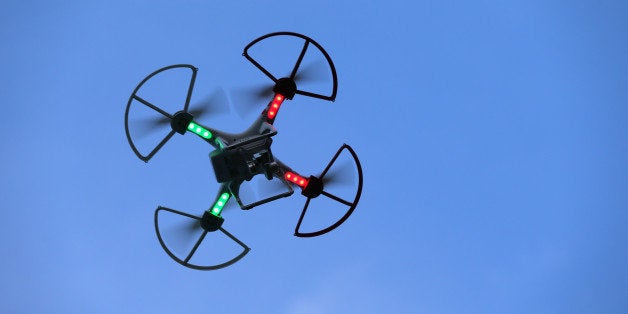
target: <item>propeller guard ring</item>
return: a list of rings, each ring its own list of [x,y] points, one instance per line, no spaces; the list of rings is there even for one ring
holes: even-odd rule
[[[322,235],[335,229],[347,220],[357,206],[362,192],[363,180],[363,175],[361,165],[356,153],[349,145],[343,144],[326,167],[318,179],[321,182],[327,172],[334,163],[343,150],[347,150],[354,160],[358,174],[358,184],[355,196],[353,202],[348,202],[328,193],[323,190],[322,194],[336,201],[349,206],[349,208],[340,219],[328,227],[312,232],[301,232],[300,227],[310,202],[312,198],[319,196],[317,195],[307,195],[307,193],[303,193],[307,198],[296,226],[295,229],[294,235],[298,237],[314,237]]]
[[[135,145],[131,137],[129,129],[129,114],[132,102],[136,100],[150,108],[158,112],[171,119],[176,116],[164,111],[151,103],[138,96],[137,93],[146,82],[158,74],[168,70],[179,68],[189,68],[192,72],[186,98],[183,109],[178,112],[183,112],[187,113],[193,88],[195,81],[198,68],[188,64],[178,64],[176,65],[167,66],[153,72],[144,78],[137,86],[129,98],[125,111],[125,130],[128,142],[136,156],[144,162],[148,162],[175,133],[179,132],[173,128],[147,155],[142,155]]]
[[[197,241],[194,247],[187,256],[185,260],[183,260],[178,257],[168,248],[161,235],[158,221],[159,211],[164,210],[176,214],[188,217],[189,218],[199,220],[201,223],[203,218],[172,209],[160,206],[155,211],[154,220],[156,233],[160,244],[164,250],[173,260],[182,265],[189,268],[199,270],[214,270],[223,268],[232,265],[244,257],[250,250],[248,246],[232,235],[228,231],[221,227],[220,227],[215,231],[220,231],[243,248],[242,252],[233,258],[220,264],[210,265],[200,265],[189,263],[189,261],[194,254],[196,250],[202,242],[209,231],[205,230]]]
[[[244,49],[243,56],[267,76],[275,83],[280,83],[281,80],[287,78],[277,78],[253,58],[249,54],[247,50],[259,42],[270,37],[279,36],[291,36],[300,38],[306,41],[289,79],[293,80],[302,59],[306,52],[309,45],[310,44],[314,45],[324,56],[330,68],[332,77],[332,90],[330,95],[323,95],[316,93],[308,92],[297,89],[293,92],[304,96],[317,98],[330,101],[334,101],[336,97],[338,83],[336,70],[332,59],[322,46],[311,38],[301,34],[292,32],[276,32],[267,34],[256,39],[249,43]],[[287,98],[292,99],[291,95],[285,95]]]

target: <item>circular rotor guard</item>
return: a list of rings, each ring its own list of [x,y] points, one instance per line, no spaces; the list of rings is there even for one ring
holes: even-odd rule
[[[248,50],[253,46],[261,41],[270,37],[279,36],[291,36],[300,38],[305,41],[303,47],[290,75],[289,79],[294,81],[296,75],[302,60],[310,44],[313,45],[321,52],[330,68],[332,77],[332,90],[330,95],[324,95],[296,89],[294,93],[306,96],[332,101],[334,101],[337,93],[337,76],[335,67],[328,53],[324,50],[322,46],[312,39],[304,35],[292,32],[275,32],[259,37],[248,44],[244,49],[243,55],[248,60],[267,76],[276,84],[282,79],[287,79],[285,78],[278,78],[271,73],[257,61],[249,55]],[[286,95],[285,96],[289,99],[293,98]]]
[[[171,251],[163,240],[159,225],[159,215],[160,211],[165,211],[192,219],[201,221],[201,217],[199,217],[169,208],[159,206],[156,210],[154,220],[156,233],[160,244],[166,253],[174,260],[178,263],[186,267],[199,270],[215,270],[229,266],[235,263],[244,257],[250,250],[250,248],[226,230],[220,227],[216,230],[221,232],[242,247],[243,250],[235,257],[225,262],[213,265],[198,265],[189,262],[209,232],[210,231],[204,230],[189,253],[183,259],[179,257]]]
[[[187,68],[191,70],[191,75],[186,98],[183,108],[179,113],[183,112],[187,113],[193,88],[196,78],[197,70],[194,66],[186,64],[179,64],[165,67],[157,70],[150,74],[140,82],[131,95],[128,101],[125,112],[125,132],[129,143],[136,156],[145,162],[148,162],[165,144],[177,131],[173,128],[148,154],[144,155],[137,148],[131,137],[129,129],[129,112],[134,99],[135,100],[155,111],[172,120],[176,115],[167,112],[139,96],[137,93],[146,82],[158,74],[172,69],[183,68]]]
[[[336,161],[338,157],[345,149],[349,152],[355,163],[356,169],[357,169],[358,181],[356,193],[353,201],[348,201],[327,192],[322,188],[321,195],[325,196],[335,201],[343,204],[349,207],[343,216],[339,220],[327,227],[314,232],[301,232],[300,227],[312,198],[318,197],[318,194],[308,196],[307,193],[303,193],[307,198],[296,226],[294,235],[298,237],[313,237],[322,235],[333,230],[346,221],[348,217],[352,214],[358,203],[362,192],[363,178],[361,165],[356,153],[349,145],[343,144],[341,148],[336,153],[332,159],[318,178],[315,178],[317,182],[322,182],[326,173]]]

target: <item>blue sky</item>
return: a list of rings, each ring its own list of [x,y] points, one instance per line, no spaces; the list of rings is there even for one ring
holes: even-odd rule
[[[0,259],[0,308],[6,313],[385,313],[625,313],[628,308],[628,228],[628,127],[627,91],[628,75],[628,4],[620,1],[497,1],[459,2],[389,1],[369,4],[350,1],[282,1],[251,3],[240,1],[5,1],[0,4],[0,97],[5,119],[1,125],[0,197],[3,201],[0,231],[4,258]],[[188,63],[200,68],[193,103],[220,86],[230,95],[232,114],[203,122],[234,133],[245,128],[253,117],[239,117],[233,109],[239,88],[264,83],[264,77],[240,55],[247,42],[274,31],[294,31],[313,37],[330,53],[340,80],[335,103],[296,97],[279,114],[273,153],[305,174],[317,174],[342,143],[349,143],[359,155],[364,169],[365,185],[360,205],[346,223],[333,232],[315,239],[298,239],[291,235],[304,199],[299,195],[250,210],[225,212],[225,226],[253,249],[238,263],[221,271],[199,272],[179,266],[161,250],[153,228],[153,212],[158,204],[199,214],[213,201],[217,187],[208,158],[209,147],[191,136],[176,137],[147,165],[136,158],[129,147],[123,129],[125,103],[138,82],[148,73],[169,64]]]

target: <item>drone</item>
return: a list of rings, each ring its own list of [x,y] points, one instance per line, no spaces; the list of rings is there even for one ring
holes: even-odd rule
[[[303,175],[276,158],[271,149],[273,138],[278,133],[273,124],[283,103],[293,99],[296,95],[330,101],[335,101],[337,89],[337,76],[335,67],[328,53],[314,40],[304,35],[292,32],[276,32],[259,37],[244,47],[243,56],[273,82],[272,97],[254,122],[243,132],[236,134],[225,132],[203,125],[195,120],[195,111],[188,108],[194,87],[198,69],[190,64],[179,64],[163,67],[146,76],[135,88],[128,101],[125,113],[125,126],[126,136],[131,148],[137,157],[146,163],[177,133],[181,135],[191,133],[210,145],[213,149],[209,155],[216,179],[220,186],[214,202],[198,216],[163,206],[158,206],[154,215],[154,223],[157,237],[162,248],[174,261],[188,268],[200,270],[214,270],[229,266],[240,260],[250,251],[249,247],[222,227],[225,220],[222,214],[226,204],[234,200],[243,211],[293,195],[295,189],[300,189],[305,202],[295,228],[294,235],[298,237],[316,237],[332,231],[345,222],[357,206],[362,192],[363,178],[360,162],[354,150],[347,144],[342,145],[319,175]],[[145,99],[140,96],[144,84],[159,74],[174,70],[182,70],[189,74],[190,79],[185,100],[181,110],[171,113],[155,105],[151,99]],[[295,64],[288,76],[278,78],[249,54],[250,48],[269,38],[281,36],[304,42]],[[140,152],[129,130],[129,112],[136,106],[145,106],[157,112],[160,119],[170,126],[171,130],[151,150]],[[179,215],[201,227],[203,231],[188,254],[178,255],[165,243],[160,225],[160,219],[162,212]],[[308,50],[313,48],[320,51],[331,73],[331,94],[322,94],[299,89],[297,80],[301,64]],[[353,199],[348,200],[328,192],[325,186],[327,173],[342,153],[348,154],[357,172],[357,185],[351,190],[355,193]],[[241,247],[240,253],[229,260],[209,265],[193,262],[192,258],[206,237],[217,231],[222,233]],[[348,209],[337,221],[319,230],[308,232],[301,231],[301,225],[312,200],[320,196],[326,197]],[[268,180],[278,180],[286,188],[280,192],[252,202],[244,202],[240,195],[240,185],[259,175],[263,175]]]

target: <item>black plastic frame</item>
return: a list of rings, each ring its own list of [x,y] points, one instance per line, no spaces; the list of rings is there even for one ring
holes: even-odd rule
[[[361,165],[356,153],[349,145],[343,144],[328,164],[318,179],[323,179],[325,175],[341,153],[345,149],[350,153],[355,162],[358,173],[358,185],[355,198],[352,203],[327,192],[323,189],[321,194],[335,201],[343,204],[349,206],[349,208],[345,214],[336,222],[328,227],[314,232],[300,232],[299,230],[303,219],[312,198],[308,197],[306,201],[296,226],[294,235],[298,237],[313,237],[322,235],[333,230],[346,221],[351,214],[352,214],[358,203],[362,192],[363,180],[363,175]]]
[[[275,83],[277,83],[279,79],[274,76],[266,69],[248,54],[248,49],[257,43],[267,38],[277,36],[293,36],[301,38],[305,40],[304,45],[289,78],[293,80],[310,43],[321,51],[330,67],[332,74],[332,91],[331,95],[323,95],[300,90],[296,89],[296,94],[332,101],[334,101],[337,93],[337,75],[335,67],[329,55],[322,46],[312,39],[304,35],[292,32],[276,32],[267,34],[256,39],[249,43],[244,49],[243,56],[267,76]]]
[[[227,236],[242,247],[243,251],[237,256],[230,260],[220,264],[203,266],[189,263],[190,260],[204,239],[208,232],[205,229],[184,261],[182,260],[169,250],[162,238],[159,229],[158,219],[159,211],[163,210],[197,220],[200,222],[201,218],[196,216],[172,209],[160,206],[155,211],[154,220],[156,233],[160,244],[169,256],[178,263],[188,268],[200,270],[214,270],[223,268],[232,265],[244,257],[250,250],[250,248],[226,230],[221,227],[217,229]]]
[[[128,101],[125,112],[125,130],[128,142],[136,156],[145,162],[148,162],[170,139],[176,132],[173,128],[155,147],[147,156],[142,155],[136,147],[131,137],[128,125],[128,118],[132,102],[135,100],[171,119],[173,118],[173,115],[165,111],[146,100],[140,97],[137,93],[144,84],[153,77],[158,74],[165,71],[177,68],[189,68],[192,72],[183,111],[187,112],[193,89],[198,69],[192,65],[186,64],[178,64],[176,65],[166,66],[151,73],[140,82],[134,90]]]
[[[228,187],[231,194],[235,197],[236,201],[240,207],[240,208],[244,210],[248,210],[260,205],[282,198],[291,196],[294,192],[294,190],[288,182],[281,176],[275,176],[287,187],[287,191],[253,202],[249,204],[243,204],[240,198],[239,193],[239,189],[243,181],[235,182],[231,182]]]

